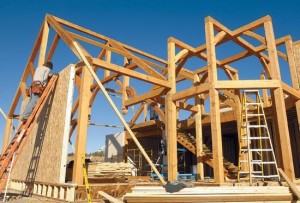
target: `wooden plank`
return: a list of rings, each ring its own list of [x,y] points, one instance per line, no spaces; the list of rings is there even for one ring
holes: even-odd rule
[[[204,180],[204,165],[201,158],[203,151],[203,144],[202,125],[202,109],[204,105],[203,97],[200,94],[195,96],[195,105],[197,109],[197,112],[195,116],[195,123],[196,143],[196,148],[197,168],[197,178],[201,180]],[[200,80],[199,76],[195,74],[194,85],[197,85]]]
[[[118,48],[119,49],[124,51],[128,53],[126,54],[129,54],[131,60],[136,64],[142,69],[150,75],[154,77],[162,80],[166,80],[166,78],[159,73],[154,69],[142,60],[133,54],[131,53],[123,47],[122,47],[120,43],[111,39],[107,42],[113,46]]]
[[[219,97],[217,89],[215,89],[215,84],[217,81],[217,74],[216,57],[214,41],[214,26],[211,18],[207,17],[205,20],[205,34],[206,38],[207,56],[208,74],[208,78],[210,86],[209,89],[210,101],[211,123],[212,148],[213,155],[214,171],[214,179],[216,183],[223,183],[224,181],[223,160],[222,145],[221,128],[221,124],[219,108]]]
[[[183,49],[186,49],[191,52],[195,53],[195,51],[194,47],[191,46],[173,37],[169,37],[169,41],[172,42],[174,42],[176,47]]]
[[[277,88],[278,89],[271,90],[272,96],[272,104],[275,110],[274,119],[276,123],[277,136],[280,138],[280,143],[283,160],[283,167],[285,172],[290,179],[293,180],[295,179],[295,175],[294,170],[292,154],[287,119],[286,110],[284,102],[284,97],[283,92],[281,87]],[[277,80],[281,80],[278,58],[276,52],[276,48],[273,27],[271,19],[264,21],[264,26],[266,35],[268,50],[270,61],[270,65],[272,68],[271,73],[271,77]]]
[[[118,73],[135,78],[140,80],[154,84],[156,84],[160,86],[164,86],[165,87],[170,88],[168,81],[162,80],[155,77],[154,77],[128,69],[114,64],[108,63],[99,59],[93,58],[92,62],[94,66],[95,65],[96,65],[108,70],[114,71],[114,72]]]
[[[300,41],[297,41],[297,44],[295,41],[293,44],[293,58],[289,52],[288,55],[289,58],[292,57],[292,60],[289,59],[289,63],[291,61],[295,64],[293,69],[291,69],[291,74],[296,75],[296,82],[294,87],[294,85],[292,86],[296,89],[299,89],[300,87],[299,88],[300,65],[300,47],[299,45]],[[300,101],[297,101],[296,104],[297,118],[299,129],[300,131]],[[298,86],[297,84],[298,82]]]
[[[105,60],[107,63],[111,63],[111,54],[112,56],[111,51],[107,50],[106,50],[105,51]],[[104,70],[104,78],[108,77],[110,75],[110,71],[108,70]]]
[[[253,38],[259,41],[264,44],[266,44],[266,42],[265,37],[262,36],[256,33],[249,30],[248,30],[244,32],[243,31],[243,35],[245,35]]]
[[[49,50],[46,60],[47,61],[51,61],[52,58],[55,50],[60,39],[60,36],[57,34],[56,34],[50,47]]]
[[[177,164],[178,163],[177,156],[177,117],[176,106],[172,99],[172,93],[173,95],[176,91],[176,77],[175,54],[175,43],[171,41],[170,37],[168,40],[168,80],[171,86],[171,88],[167,94],[166,99],[165,108],[167,113],[166,116],[167,117],[166,122],[166,129],[167,145],[167,149],[168,171],[168,181],[177,180],[178,167]]]
[[[83,68],[81,81],[80,88],[79,100],[78,113],[78,120],[76,136],[75,149],[74,158],[73,177],[72,179],[74,183],[82,185],[83,183],[83,175],[82,156],[85,155],[86,151],[86,144],[87,132],[89,120],[89,114],[90,116],[89,107],[90,107],[89,103],[91,95],[90,87],[91,87],[93,80],[93,78],[91,74],[87,68]]]
[[[148,92],[141,95],[136,96],[133,98],[126,100],[124,105],[127,107],[137,104],[146,100],[146,99],[150,99],[161,95],[164,95],[168,90],[162,87],[160,88],[158,88],[154,90],[152,90]]]
[[[102,191],[100,191],[96,192],[101,196],[105,197],[106,199],[113,203],[123,203],[123,201],[121,201],[113,197]]]
[[[176,53],[175,59],[175,63],[176,63],[180,60],[186,57],[189,53],[190,52],[186,49],[181,50],[177,55]]]
[[[298,88],[298,90],[291,87],[285,83],[283,82],[281,82],[282,88],[284,93],[289,95],[290,96],[291,96],[298,100],[300,99],[300,93]]]
[[[49,26],[47,22],[45,20],[44,22],[42,36],[42,38],[39,51],[38,63],[37,66],[40,66],[44,64],[45,60],[47,46],[49,31]]]
[[[216,81],[215,86],[216,89],[273,89],[278,88],[282,85],[281,84],[280,80],[276,80],[272,79],[274,80],[245,80],[221,81]]]
[[[232,30],[232,35],[235,36],[241,35],[242,34],[246,31],[251,30],[251,31],[263,26],[265,21],[268,20],[272,19],[271,18],[268,14],[267,16],[263,17],[248,24],[233,31]]]
[[[140,107],[138,109],[135,113],[130,122],[130,124],[134,124],[137,120],[143,111],[144,107],[144,103],[141,103]]]
[[[252,53],[248,51],[244,51],[240,53],[233,56],[231,56],[227,58],[221,60],[219,65],[226,65],[234,62],[247,57],[252,55]]]
[[[172,99],[173,101],[177,101],[185,98],[186,99],[194,97],[194,96],[199,94],[208,92],[209,88],[209,84],[207,83],[202,83],[202,84],[195,86],[179,92],[177,92],[172,95]]]
[[[300,192],[297,188],[296,186],[289,178],[284,172],[281,168],[278,168],[278,170],[281,176],[285,179],[289,186],[292,192],[296,197],[297,195],[298,200],[300,200]]]

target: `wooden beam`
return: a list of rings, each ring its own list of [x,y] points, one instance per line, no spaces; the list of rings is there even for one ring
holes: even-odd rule
[[[109,44],[125,52],[127,52],[127,54],[129,54],[131,60],[136,64],[142,69],[150,75],[161,80],[166,80],[166,78],[159,73],[142,60],[133,54],[131,53],[127,50],[119,43],[118,42],[111,39],[107,42],[109,42]]]
[[[38,66],[40,66],[44,64],[46,55],[47,46],[49,31],[49,26],[47,22],[45,22],[43,28],[42,39],[41,41],[39,54],[37,67]]]
[[[55,50],[60,39],[60,36],[57,34],[55,34],[55,36],[51,45],[47,56],[46,61],[51,61],[52,58]]]
[[[178,164],[177,155],[177,117],[176,106],[172,99],[172,93],[173,95],[176,91],[176,78],[175,55],[175,43],[171,41],[169,37],[168,44],[168,80],[171,86],[171,88],[167,94],[166,98],[166,102],[165,106],[167,114],[166,115],[167,119],[166,120],[166,127],[167,145],[167,149],[168,171],[168,180],[170,181],[177,180],[178,167],[177,162]]]
[[[92,61],[93,65],[99,66],[105,69],[109,70],[128,76],[144,81],[161,86],[165,87],[170,88],[170,83],[169,85],[168,81],[159,79],[155,77],[150,76],[142,73],[125,68],[124,67],[109,63],[106,62],[96,58],[92,58],[94,59]]]
[[[123,203],[123,201],[121,201],[113,197],[102,191],[98,191],[98,193],[101,197],[102,196],[108,200],[113,203]]]
[[[294,195],[296,196],[299,201],[300,199],[300,192],[297,188],[296,186],[289,178],[284,172],[281,168],[278,168],[278,170],[281,176],[285,179],[289,186],[289,187]]]
[[[234,80],[232,81],[216,81],[215,84],[215,88],[218,89],[259,89],[273,89],[277,88],[281,86],[281,82],[278,80],[237,80],[239,81]]]
[[[196,143],[196,153],[195,153],[197,160],[197,178],[201,180],[204,180],[204,166],[202,161],[203,145],[202,125],[202,107],[204,104],[203,98],[200,94],[195,96],[195,105],[197,109],[197,112],[195,116],[195,123]],[[196,84],[201,81],[200,80],[199,76],[197,74],[195,75],[194,84]]]
[[[136,96],[136,97],[129,99],[125,101],[124,105],[127,107],[140,103],[146,100],[146,99],[150,99],[161,95],[164,95],[168,90],[164,88],[158,88],[154,90],[152,90],[144,94]]]
[[[89,119],[90,112],[89,111],[89,106],[91,94],[90,88],[92,84],[93,80],[92,76],[88,70],[87,68],[83,68],[82,79],[81,78],[80,90],[79,99],[78,122],[78,126],[76,136],[74,160],[73,177],[73,182],[77,184],[83,184],[83,177],[82,160],[82,156],[85,156],[86,150],[86,144]]]
[[[152,106],[153,106],[154,110],[156,111],[163,123],[167,122],[166,121],[165,114],[162,110],[157,104],[156,102],[151,99],[147,99],[146,101]]]
[[[140,106],[134,115],[130,122],[132,124],[136,123],[136,122],[138,118],[141,114],[143,112],[144,106],[146,104],[142,103],[141,102]]]
[[[272,19],[271,18],[268,14],[267,16],[265,16],[248,24],[233,31],[232,30],[232,35],[235,36],[241,35],[242,34],[246,31],[251,31],[263,26],[265,21],[268,20]]]
[[[291,77],[297,77],[292,79],[293,85],[293,86],[295,89],[299,89],[300,87],[300,81],[299,83],[300,77],[299,79],[300,73],[300,48],[299,44],[300,41],[298,41],[298,43],[293,43],[292,46],[293,46],[292,53],[289,52],[291,51],[287,51],[289,60],[288,59],[290,66],[290,71]],[[299,130],[300,132],[300,101],[297,101],[296,104],[297,117]],[[290,46],[289,42],[286,46]],[[290,47],[288,47],[287,50],[290,50]]]
[[[283,159],[283,168],[288,177],[294,181],[295,177],[292,154],[290,142],[290,137],[288,127],[286,111],[283,92],[281,86],[278,89],[271,90],[272,96],[272,104],[274,107],[275,112],[274,115],[274,119],[276,123],[276,128],[277,134],[280,138],[281,151]],[[270,57],[271,75],[272,79],[281,80],[278,58],[276,52],[276,47],[274,34],[271,19],[269,19],[264,22],[264,27],[266,35],[268,49],[269,59]]]
[[[207,17],[205,20],[205,34],[206,38],[207,56],[208,75],[209,85],[210,104],[211,120],[211,125],[212,147],[213,154],[214,172],[214,179],[216,183],[223,183],[224,181],[223,160],[222,145],[221,128],[221,124],[219,108],[219,97],[217,89],[215,89],[215,84],[217,81],[217,66],[214,39],[214,25],[211,18]]]
[[[290,96],[294,97],[295,99],[300,100],[300,92],[298,88],[298,90],[291,87],[285,83],[283,82],[281,82],[282,88],[284,93],[289,95]]]
[[[182,99],[187,98],[185,99],[191,98],[199,94],[205,93],[208,92],[209,88],[209,84],[207,83],[202,83],[202,84],[195,86],[179,92],[174,93],[172,96],[172,100],[174,101],[178,101]]]

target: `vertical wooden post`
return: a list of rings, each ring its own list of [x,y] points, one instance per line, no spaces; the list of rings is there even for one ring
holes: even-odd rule
[[[122,91],[122,112],[124,115],[128,113],[128,109],[129,108],[125,107],[125,101],[129,99],[128,98],[127,94],[126,89],[129,85],[129,77],[124,75],[123,76]],[[125,56],[124,61],[124,67],[127,67],[125,66],[129,64],[129,62],[128,60]]]
[[[111,62],[111,51],[107,50],[106,51],[106,56],[105,61],[109,63]],[[109,76],[110,75],[110,71],[108,70],[104,70],[104,78]]]
[[[284,171],[291,180],[295,179],[292,154],[291,150],[290,139],[287,120],[286,111],[284,100],[284,96],[283,94],[282,87],[276,88],[278,89],[271,90],[272,104],[275,111],[273,115],[274,115],[274,119],[277,126],[276,129],[278,137],[279,135],[280,141],[281,151],[283,159],[283,167]],[[270,62],[271,72],[271,78],[279,80],[281,79],[278,59],[275,41],[271,19],[270,18],[264,22],[264,25],[266,36],[267,45]]]
[[[13,119],[9,117],[7,117],[6,122],[6,124],[4,136],[2,146],[2,153],[4,153],[9,143],[9,139],[11,132]]]
[[[42,40],[41,40],[39,56],[38,61],[38,66],[44,65],[42,64],[45,62],[45,58],[46,54],[47,46],[49,31],[49,26],[47,22],[48,21],[45,21],[43,27]]]
[[[143,121],[144,123],[147,119],[147,112],[148,104],[145,102],[142,103],[143,107]]]
[[[176,106],[174,102],[172,100],[172,94],[176,92],[176,85],[175,52],[175,43],[171,41],[171,37],[168,40],[168,80],[171,85],[171,88],[167,94],[166,99],[166,105],[165,105],[167,113],[166,125],[167,143],[167,149],[168,171],[168,181],[177,180],[178,167],[177,164],[178,163],[177,156],[177,117]]]
[[[214,170],[214,178],[216,183],[223,183],[224,181],[223,159],[222,146],[222,142],[221,125],[220,121],[219,102],[219,98],[218,91],[214,87],[217,80],[217,73],[216,58],[214,38],[214,31],[213,24],[209,16],[205,20],[205,27],[206,41],[207,55],[208,77],[210,86],[209,90],[210,100],[211,127],[212,139],[213,160]]]
[[[73,178],[73,182],[80,185],[83,184],[83,171],[81,158],[82,154],[85,155],[86,149],[86,141],[88,128],[89,116],[89,103],[91,95],[91,91],[90,90],[93,80],[92,81],[93,78],[91,74],[87,68],[83,67],[82,77],[80,86],[79,105],[77,131],[76,135],[75,152],[74,159]]]
[[[196,142],[196,148],[197,166],[197,178],[201,180],[204,180],[204,170],[203,163],[201,159],[201,157],[203,150],[203,145],[202,126],[202,110],[203,100],[201,97],[201,95],[197,95],[195,98],[195,105],[197,108],[197,112],[195,116],[195,124]],[[197,85],[198,81],[199,83],[200,81],[199,77],[196,73],[194,76],[194,85]]]
[[[297,64],[297,59],[299,62],[299,55],[297,54],[295,54],[295,50],[293,46],[292,39],[288,39],[285,43],[287,52],[289,67],[290,67],[290,71],[292,83],[294,89],[298,90],[300,89],[299,82],[299,73],[300,67],[298,62]],[[297,116],[298,124],[298,129],[300,132],[300,100],[299,100],[295,102]]]
[[[268,107],[270,104],[269,105],[268,90],[266,89],[262,89],[263,97],[263,101],[264,107]],[[265,72],[261,73],[260,78],[261,80],[265,80],[265,73],[263,73]]]

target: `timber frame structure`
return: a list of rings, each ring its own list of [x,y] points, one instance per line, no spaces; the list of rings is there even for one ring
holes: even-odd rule
[[[234,30],[229,29],[211,17],[205,18],[205,37],[206,43],[197,47],[193,47],[171,36],[168,40],[168,57],[167,61],[107,37],[51,15],[47,14],[27,63],[9,112],[5,131],[3,149],[8,145],[11,126],[16,114],[16,108],[22,97],[26,98],[26,83],[34,73],[34,66],[43,64],[44,62],[53,58],[59,41],[63,41],[77,57],[75,84],[79,93],[73,104],[70,136],[76,131],[75,155],[73,177],[73,183],[83,184],[83,174],[81,160],[81,154],[85,154],[86,149],[87,129],[90,117],[96,96],[99,92],[103,93],[124,125],[125,129],[136,143],[143,154],[147,156],[131,128],[135,126],[146,105],[149,104],[153,106],[165,127],[167,137],[168,171],[168,180],[177,180],[177,146],[178,110],[190,111],[190,118],[194,120],[196,133],[196,141],[195,154],[197,158],[198,177],[203,180],[203,163],[210,161],[213,167],[215,183],[224,183],[224,178],[221,122],[237,121],[237,127],[241,129],[240,118],[241,112],[240,89],[263,89],[264,105],[273,110],[273,117],[275,124],[276,144],[280,149],[275,152],[280,166],[291,180],[295,180],[293,161],[286,113],[286,109],[296,106],[298,121],[300,120],[300,98],[299,85],[300,57],[294,54],[300,47],[300,43],[292,41],[290,36],[275,39],[271,17],[267,16]],[[261,71],[256,74],[262,77],[255,80],[240,80],[238,70],[230,65],[249,56],[258,58],[261,64]],[[202,125],[211,124],[212,147],[213,159],[208,161],[203,158],[202,141]],[[107,93],[109,91],[122,95],[122,111],[125,115],[129,107],[133,105],[139,105],[138,109],[128,125],[118,109]],[[223,59],[218,59],[216,48],[227,42],[232,42],[241,47],[243,51]],[[278,57],[282,57],[289,64],[292,87],[282,81],[279,66]],[[196,58],[204,62],[205,66],[190,70],[184,66],[190,58]],[[152,87],[142,92],[136,90],[137,80],[140,84],[146,83]],[[188,81],[191,86],[180,91],[176,90],[183,81]],[[217,70],[223,71],[229,79],[223,80],[218,80]],[[118,90],[103,87],[103,85],[114,82],[119,86]],[[149,163],[164,185],[165,182],[148,157]],[[123,58],[123,64],[114,61],[112,55]],[[205,113],[205,102],[208,98],[210,112]],[[286,53],[277,50],[277,46],[285,45]],[[49,31],[54,30],[54,36],[50,42]],[[157,104],[165,104],[165,111],[161,110]],[[230,107],[230,111],[220,112],[220,109]],[[88,50],[93,46],[93,52]]]

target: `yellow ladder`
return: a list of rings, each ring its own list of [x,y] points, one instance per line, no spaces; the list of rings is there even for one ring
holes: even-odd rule
[[[89,186],[87,173],[85,159],[85,155],[82,155],[81,159],[82,157],[83,171],[84,179],[85,183],[86,191],[88,202],[88,203],[92,203],[90,192],[90,190]]]
[[[239,167],[238,180],[244,178],[250,181],[250,184],[252,184],[253,179],[260,179],[263,181],[266,179],[280,179],[278,168],[268,127],[264,111],[263,104],[260,97],[259,90],[244,90],[242,97],[242,117],[241,115],[242,123],[240,136],[239,157]]]

